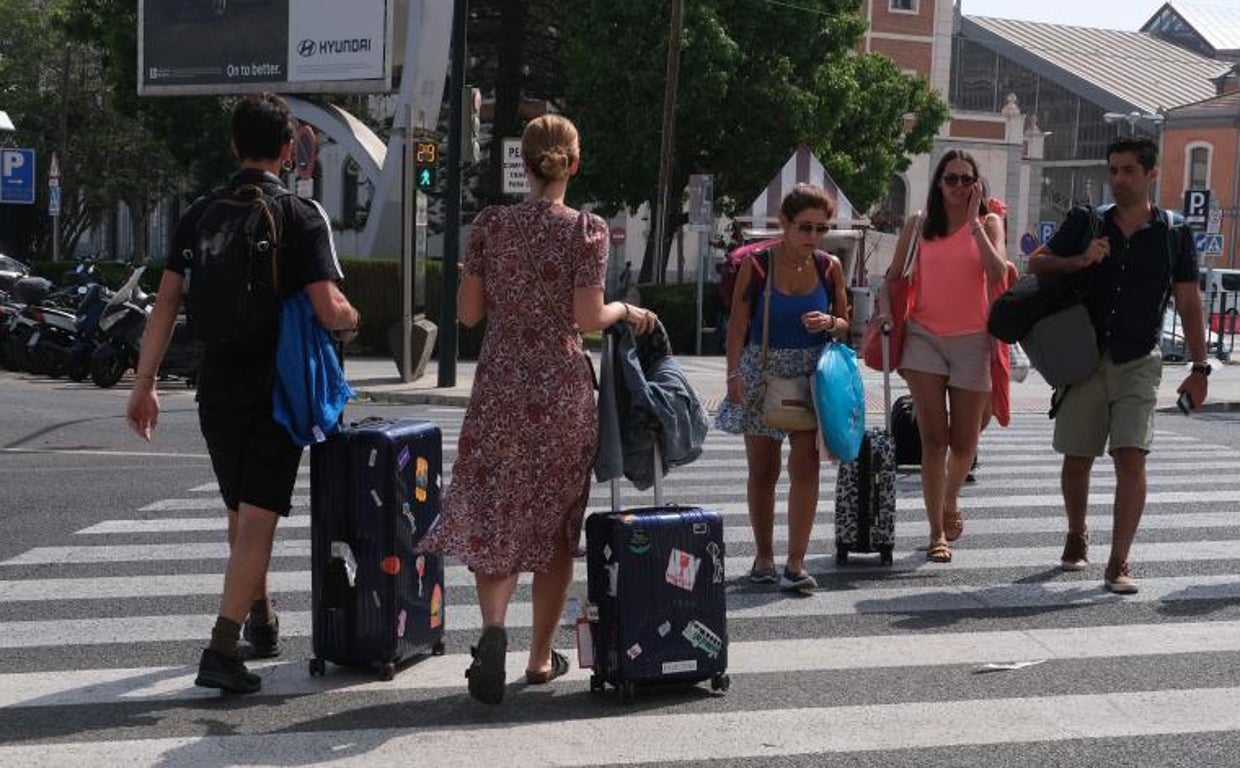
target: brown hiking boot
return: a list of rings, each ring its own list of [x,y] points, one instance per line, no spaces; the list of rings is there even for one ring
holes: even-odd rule
[[[1073,533],[1069,532],[1066,536],[1064,548],[1061,558],[1061,569],[1065,571],[1080,571],[1085,569],[1088,565],[1087,555],[1089,538],[1087,533]]]

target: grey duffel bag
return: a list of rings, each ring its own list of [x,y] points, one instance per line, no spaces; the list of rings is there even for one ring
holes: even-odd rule
[[[1100,356],[1094,327],[1085,304],[1078,303],[1047,316],[1036,322],[1020,343],[1031,364],[1051,386],[1060,389],[1084,380],[1096,371],[1100,362]]]

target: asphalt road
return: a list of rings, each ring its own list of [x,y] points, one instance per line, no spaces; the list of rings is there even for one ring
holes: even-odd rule
[[[738,440],[712,433],[703,459],[669,477],[667,498],[719,508],[727,524],[731,690],[724,696],[699,689],[647,693],[631,708],[589,693],[582,671],[541,690],[514,683],[504,707],[487,709],[467,698],[461,673],[476,632],[476,603],[467,575],[454,568],[448,582],[448,656],[415,664],[388,683],[335,668],[322,680],[308,677],[308,560],[296,547],[307,538],[304,504],[281,531],[272,576],[287,631],[283,658],[261,666],[265,692],[255,697],[221,697],[188,684],[218,600],[222,531],[191,392],[166,386],[160,429],[150,445],[128,434],[122,413],[127,393],[0,373],[0,733],[0,766],[117,764],[179,766],[353,764],[650,764],[770,766],[1085,765],[1233,765],[1240,738],[1240,447],[1240,414],[1160,415],[1150,475],[1150,502],[1133,559],[1143,593],[1127,600],[1101,592],[1113,474],[1101,462],[1095,478],[1092,569],[1064,575],[1055,566],[1062,540],[1056,469],[1045,418],[1029,416],[985,436],[978,483],[965,491],[966,531],[951,565],[927,565],[921,552],[926,531],[916,474],[901,476],[896,564],[890,570],[863,561],[843,568],[833,563],[830,516],[834,467],[823,467],[824,499],[809,564],[822,585],[808,600],[781,596],[742,578],[753,554],[744,513],[744,461]],[[449,463],[462,413],[459,409],[365,405],[348,414],[423,416],[442,424]],[[516,678],[528,640],[528,577],[518,591],[512,613],[510,680]],[[1039,662],[1017,669],[990,671],[988,663]],[[606,506],[605,488],[598,488],[591,508]],[[567,629],[557,645],[574,653]],[[650,498],[626,491],[631,504]]]

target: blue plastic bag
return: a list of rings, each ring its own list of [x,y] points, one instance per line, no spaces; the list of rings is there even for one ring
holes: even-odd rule
[[[821,354],[812,380],[813,398],[823,440],[828,449],[842,462],[852,462],[858,458],[865,429],[865,395],[861,376],[854,351],[844,343],[827,343]]]

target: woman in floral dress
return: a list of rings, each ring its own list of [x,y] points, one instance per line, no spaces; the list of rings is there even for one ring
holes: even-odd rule
[[[583,350],[579,331],[603,329],[616,322],[629,321],[640,334],[654,326],[655,313],[624,303],[602,301],[609,229],[600,217],[564,206],[567,181],[580,168],[577,129],[562,115],[546,115],[531,122],[523,133],[522,152],[532,193],[525,204],[484,209],[473,223],[458,296],[458,317],[466,327],[488,320],[452,477],[439,519],[419,548],[457,557],[474,572],[484,628],[467,675],[471,696],[490,705],[502,702],[505,682],[506,612],[520,572],[533,571],[533,626],[526,678],[529,683],[545,683],[567,672],[568,659],[551,648],[569,586],[589,490],[589,473],[596,450],[598,428],[592,367]]]

